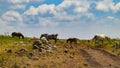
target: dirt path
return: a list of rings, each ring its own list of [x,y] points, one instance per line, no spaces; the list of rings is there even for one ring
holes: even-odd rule
[[[88,68],[120,68],[120,58],[103,50],[99,49],[90,48],[86,47],[80,47],[79,49],[80,53],[84,58],[85,62],[88,64]]]

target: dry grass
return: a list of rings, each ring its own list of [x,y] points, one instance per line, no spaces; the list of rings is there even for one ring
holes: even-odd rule
[[[77,47],[82,46],[88,46],[92,47],[94,46],[94,42],[90,42],[83,40],[85,41],[81,40],[80,39],[78,44],[68,44],[64,41],[66,40],[59,40],[58,43],[55,44],[53,41],[51,41],[53,45],[56,45],[57,46],[57,50],[52,53],[46,53],[42,54],[38,51],[37,50],[33,51],[32,48],[32,42],[29,42],[29,38],[21,39],[16,38],[12,38],[8,36],[0,36],[0,67],[13,68],[86,68],[83,58],[79,52],[79,49],[78,51]],[[114,50],[116,54],[120,53],[120,49],[117,49],[117,50],[113,48],[111,48],[114,43],[110,43],[106,42],[103,44],[106,45],[102,48],[105,49],[108,51],[112,52]],[[21,56],[15,53],[18,51],[23,48],[28,52],[24,52]],[[28,57],[29,53],[33,53],[35,55],[31,58]],[[64,52],[65,50],[66,47],[68,50],[68,52],[66,53]],[[8,50],[12,50],[12,52],[8,53],[7,52]],[[113,41],[115,41],[114,39]]]

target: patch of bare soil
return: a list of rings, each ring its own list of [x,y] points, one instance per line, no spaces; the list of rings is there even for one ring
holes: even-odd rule
[[[85,62],[88,64],[89,68],[120,68],[120,58],[117,56],[107,52],[107,51],[99,49],[84,47],[79,47],[80,53],[84,58]]]
[[[80,49],[80,52],[82,56],[83,56],[85,61],[88,65],[89,68],[91,68],[96,67],[94,68],[102,67],[102,65],[95,61],[93,57],[86,51],[84,49]]]

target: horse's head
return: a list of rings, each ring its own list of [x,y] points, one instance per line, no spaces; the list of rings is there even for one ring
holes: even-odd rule
[[[59,35],[57,34],[53,35],[56,37]]]
[[[23,34],[22,33],[21,36],[23,40],[24,38]]]
[[[18,32],[17,35],[20,37],[18,38],[22,37],[20,38],[24,39],[24,35],[22,33]]]
[[[40,37],[40,40],[43,36],[42,34]]]

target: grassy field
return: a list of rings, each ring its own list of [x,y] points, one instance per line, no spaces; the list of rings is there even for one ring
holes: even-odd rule
[[[112,46],[116,45],[116,40],[118,42],[119,42],[117,45],[119,46],[120,41],[119,39],[112,39],[111,42],[106,41],[102,44],[103,43],[99,43],[95,44],[95,42],[86,40],[78,40],[78,44],[72,44],[66,43],[65,38],[64,40],[60,40],[56,43],[55,44],[52,40],[52,45],[56,45],[57,46],[57,50],[53,51],[53,53],[45,53],[41,54],[38,50],[32,50],[32,47],[33,41],[28,40],[31,39],[26,37],[25,39],[13,38],[9,36],[0,36],[0,68],[86,68],[87,65],[85,64],[83,59],[81,58],[84,58],[80,55],[78,50],[77,49],[78,46],[93,47],[103,45],[99,48],[101,48],[113,54],[118,55],[119,55],[120,51],[120,49],[119,48],[117,49]],[[25,51],[19,54],[18,52],[22,49],[26,50]],[[68,51],[70,52],[66,53],[65,52],[65,48],[66,48],[70,49]],[[33,57],[32,58],[28,56],[32,53],[33,55]]]

